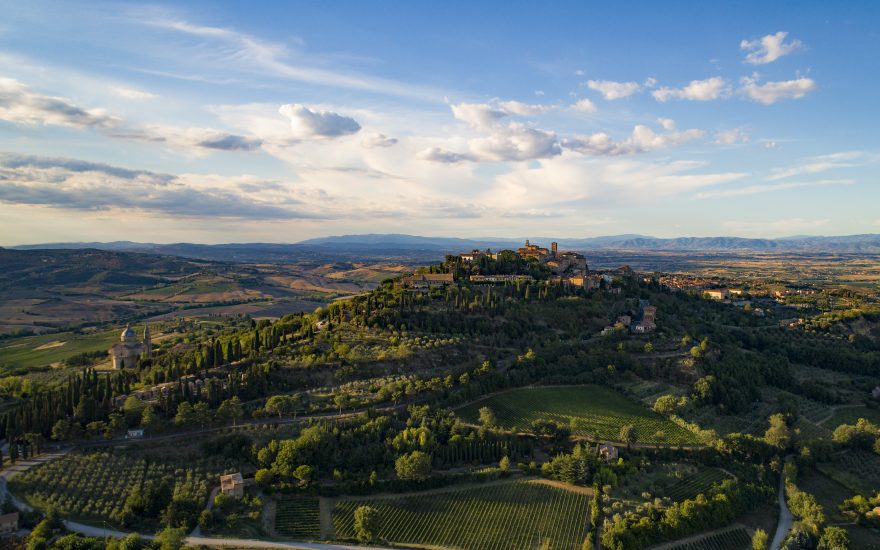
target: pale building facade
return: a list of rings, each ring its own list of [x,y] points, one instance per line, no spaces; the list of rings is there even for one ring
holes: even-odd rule
[[[141,356],[148,358],[152,356],[152,349],[150,332],[148,323],[145,327],[142,340],[139,340],[136,333],[129,324],[120,336],[120,341],[112,347],[108,352],[112,361],[112,367],[116,369],[136,367]]]

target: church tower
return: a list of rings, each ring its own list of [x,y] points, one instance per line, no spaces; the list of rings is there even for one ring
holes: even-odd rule
[[[143,344],[144,352],[146,358],[150,358],[152,354],[152,348],[150,331],[148,322],[147,324],[146,322],[144,330]]]

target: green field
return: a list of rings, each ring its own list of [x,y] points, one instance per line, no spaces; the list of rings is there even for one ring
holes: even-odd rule
[[[610,389],[598,386],[576,386],[572,387],[546,387],[517,389],[487,398],[471,404],[459,410],[459,416],[469,423],[477,423],[479,419],[479,408],[489,406],[496,415],[499,426],[505,429],[528,432],[533,422],[540,419],[553,421],[564,427],[573,427],[573,435],[596,440],[617,441],[621,426],[632,424],[635,428],[639,442],[648,443],[689,444],[697,443],[695,435],[658,414]]]
[[[0,371],[9,371],[13,369],[42,367],[56,363],[80,353],[106,350],[118,339],[121,327],[87,334],[81,335],[69,332],[14,338],[0,342]]]
[[[517,481],[461,490],[387,498],[342,500],[337,502],[333,515],[336,538],[354,538],[353,515],[356,507],[367,504],[379,510],[381,520],[380,539],[395,543],[420,544],[474,550],[543,548],[562,549],[579,550],[587,533],[590,496],[584,493],[570,491],[531,481]]]
[[[320,511],[318,498],[312,497],[290,497],[278,499],[277,504],[275,526],[276,531],[280,534],[287,537],[305,539],[317,539],[320,535]]]
[[[742,528],[737,528],[704,537],[696,540],[671,547],[670,550],[746,550],[751,548],[751,538],[746,530]]]

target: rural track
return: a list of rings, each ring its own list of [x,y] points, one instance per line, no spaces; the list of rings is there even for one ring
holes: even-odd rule
[[[778,521],[777,528],[770,546],[770,550],[780,550],[783,542],[788,533],[791,529],[794,522],[794,518],[787,505],[785,491],[784,474],[780,474],[780,478],[778,494],[780,516]],[[788,455],[785,460],[791,459],[793,455]]]

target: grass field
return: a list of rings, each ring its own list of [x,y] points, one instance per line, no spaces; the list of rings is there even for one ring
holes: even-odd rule
[[[751,539],[747,531],[742,528],[737,528],[708,536],[692,541],[671,547],[670,550],[746,550],[752,548]]]
[[[62,361],[67,358],[80,353],[107,350],[110,346],[119,336],[121,329],[116,328],[82,335],[69,332],[14,338],[0,342],[0,372],[14,369],[42,367]]]
[[[337,502],[333,515],[336,538],[354,538],[353,515],[356,507],[367,504],[378,509],[381,520],[379,538],[394,543],[420,544],[474,550],[513,549],[547,548],[579,550],[587,533],[590,496],[584,493],[570,491],[531,481],[516,481],[481,487],[444,492],[432,493],[429,498],[419,494],[391,498],[342,500]]]
[[[664,417],[610,389],[598,386],[525,388],[503,393],[471,404],[459,410],[459,414],[466,422],[477,423],[479,419],[479,408],[489,406],[496,416],[500,428],[529,432],[532,422],[540,419],[553,421],[565,427],[572,427],[573,435],[596,440],[618,441],[621,426],[632,424],[635,428],[639,443],[693,444],[697,442],[693,433],[673,423]]]
[[[281,535],[292,538],[305,539],[317,539],[320,535],[320,517],[319,500],[315,497],[290,497],[278,499],[277,504],[275,526],[276,531]]]

